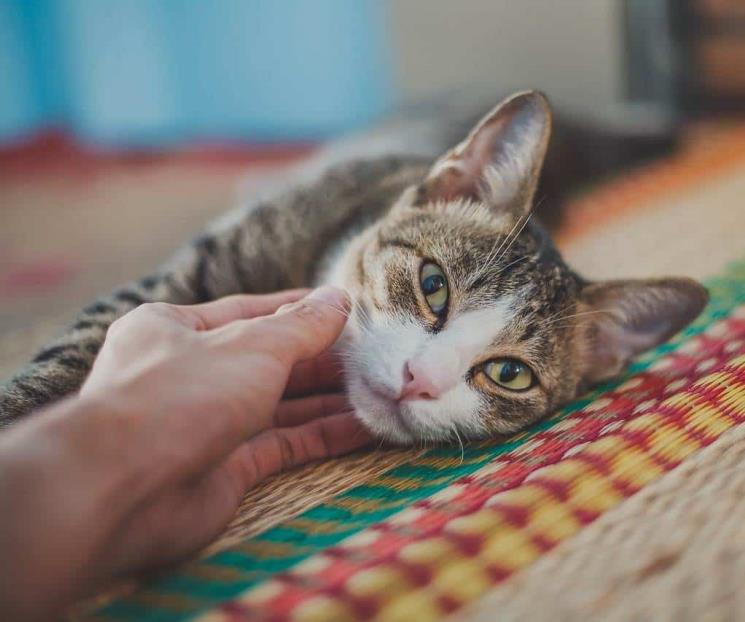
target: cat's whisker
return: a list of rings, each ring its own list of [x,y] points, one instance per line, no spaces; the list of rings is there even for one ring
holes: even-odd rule
[[[354,441],[358,438],[363,431],[363,428],[360,426],[354,434],[351,440]]]
[[[520,224],[520,219],[518,219],[514,226],[503,240],[497,239],[486,257],[483,261],[481,269],[477,271],[476,278],[482,277],[484,271],[490,266],[494,258],[500,254],[503,248],[508,242],[511,236]],[[471,279],[475,281],[477,279]]]
[[[496,243],[483,262],[481,267],[470,280],[474,284],[488,270],[492,263],[499,263],[519,237],[531,219],[532,213],[530,212],[519,218],[508,234],[501,242],[498,248],[495,251]],[[500,272],[505,269],[504,267]]]
[[[569,317],[574,314],[561,315],[566,311],[569,310],[567,306],[550,315],[547,317],[541,319],[542,323],[549,323],[555,320],[559,320],[564,318]]]
[[[367,329],[374,323],[371,316],[367,310],[361,307],[360,308],[360,314],[362,325]]]
[[[499,255],[495,261],[497,265],[507,253],[510,249],[515,243],[529,222],[532,216],[532,212],[529,212],[522,223],[518,231],[517,231],[509,242],[509,243]],[[520,221],[518,219],[518,224]]]
[[[564,316],[561,314],[568,309],[562,309],[551,315],[547,317],[540,319],[543,326],[551,325],[551,323],[555,321],[559,321],[569,316]]]
[[[579,327],[588,324],[592,319],[585,316],[594,316],[600,314],[616,315],[608,310],[598,310],[593,311],[583,312],[564,317],[559,317],[549,321],[544,322],[544,326],[548,326],[552,329],[557,329],[562,330]],[[567,320],[577,319],[575,318],[580,318],[579,320],[572,322]]]
[[[544,321],[544,325],[553,325],[558,322],[579,317],[583,317],[591,315],[606,314],[613,315],[613,311],[604,309],[600,309],[598,310],[588,311],[572,314],[565,316],[549,318]]]
[[[430,447],[428,446],[428,442],[431,440],[428,434],[426,434],[422,436],[422,447],[425,451],[429,451]]]
[[[529,222],[535,210],[539,209],[545,200],[545,196],[537,201],[533,209],[526,214],[524,221],[517,232],[514,235],[507,246],[497,258],[495,263],[499,263],[519,238],[519,237]],[[516,225],[520,223],[520,218],[516,224]]]
[[[490,265],[491,261],[496,254],[500,251],[506,239],[502,240],[497,238],[491,248],[489,252],[483,260],[481,268],[476,272],[477,276],[480,276],[486,268]]]
[[[356,312],[359,317],[361,327],[366,328],[372,324],[372,319],[369,313],[363,304],[358,302],[353,305],[352,313],[351,311],[350,315]]]
[[[533,255],[523,255],[514,260],[508,264],[500,268],[498,274],[502,274],[506,270],[516,264],[527,259],[533,258]]]
[[[459,443],[461,451],[461,456],[459,465],[462,465],[464,461],[464,445],[461,437],[458,431],[457,426],[457,422],[454,422],[452,426],[452,430],[456,438]]]
[[[508,241],[515,230],[520,224],[520,220],[518,220],[504,239],[497,238],[486,256],[482,262],[482,266],[470,281],[474,282],[483,275],[484,271],[491,265],[492,261],[501,251],[504,246]]]
[[[348,317],[350,313],[345,309],[339,305],[332,304],[328,303],[324,303],[327,307],[340,315],[344,317]]]
[[[562,331],[563,330],[574,329],[579,327],[586,326],[586,324],[582,322],[575,322],[577,323],[561,324],[557,324],[552,326],[554,329]]]
[[[496,276],[502,275],[506,270],[515,265],[521,262],[535,257],[534,255],[522,255],[508,264],[500,268]],[[476,277],[471,279],[471,283],[475,283],[480,276],[485,270],[476,273]]]

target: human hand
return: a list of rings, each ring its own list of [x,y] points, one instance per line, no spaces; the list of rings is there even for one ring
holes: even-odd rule
[[[327,351],[345,325],[348,301],[342,291],[323,288],[300,300],[305,292],[295,291],[263,296],[236,296],[197,306],[144,305],[114,323],[80,396],[14,427],[0,439],[0,493],[7,499],[21,498],[11,517],[10,529],[0,533],[0,546],[9,568],[23,566],[34,595],[42,587],[52,603],[70,602],[106,581],[177,560],[199,549],[215,537],[234,515],[246,491],[267,476],[309,460],[338,455],[363,446],[370,438],[350,412],[342,395],[333,393],[308,395],[309,391],[339,389],[338,371]]]

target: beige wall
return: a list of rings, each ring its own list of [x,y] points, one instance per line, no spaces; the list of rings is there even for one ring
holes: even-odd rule
[[[623,91],[622,68],[621,0],[389,0],[392,40],[398,67],[398,85],[405,100],[416,99],[429,93],[470,85],[501,92],[526,88],[544,89],[555,103],[579,111],[591,111],[618,101]]]

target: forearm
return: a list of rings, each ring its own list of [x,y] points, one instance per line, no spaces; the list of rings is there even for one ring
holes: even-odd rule
[[[91,400],[71,398],[42,411],[26,421],[0,434],[0,501],[5,509],[0,515],[0,608],[1,619],[46,619],[61,607],[93,590],[104,573],[97,561],[114,524],[124,516],[133,500],[131,495],[136,465],[122,461],[123,438],[117,443],[113,430],[104,425],[105,413],[100,405]]]

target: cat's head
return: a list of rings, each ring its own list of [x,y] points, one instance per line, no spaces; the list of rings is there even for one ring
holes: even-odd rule
[[[407,189],[384,217],[351,242],[343,259],[343,284],[352,294],[355,303],[342,344],[349,397],[360,419],[379,437],[401,443],[479,437],[519,430],[576,396],[585,386],[617,375],[635,355],[669,338],[701,312],[707,298],[705,289],[689,278],[588,283],[566,266],[543,229],[529,218],[551,128],[550,108],[544,96],[533,91],[514,95],[489,113],[460,144],[437,160],[420,184]]]

